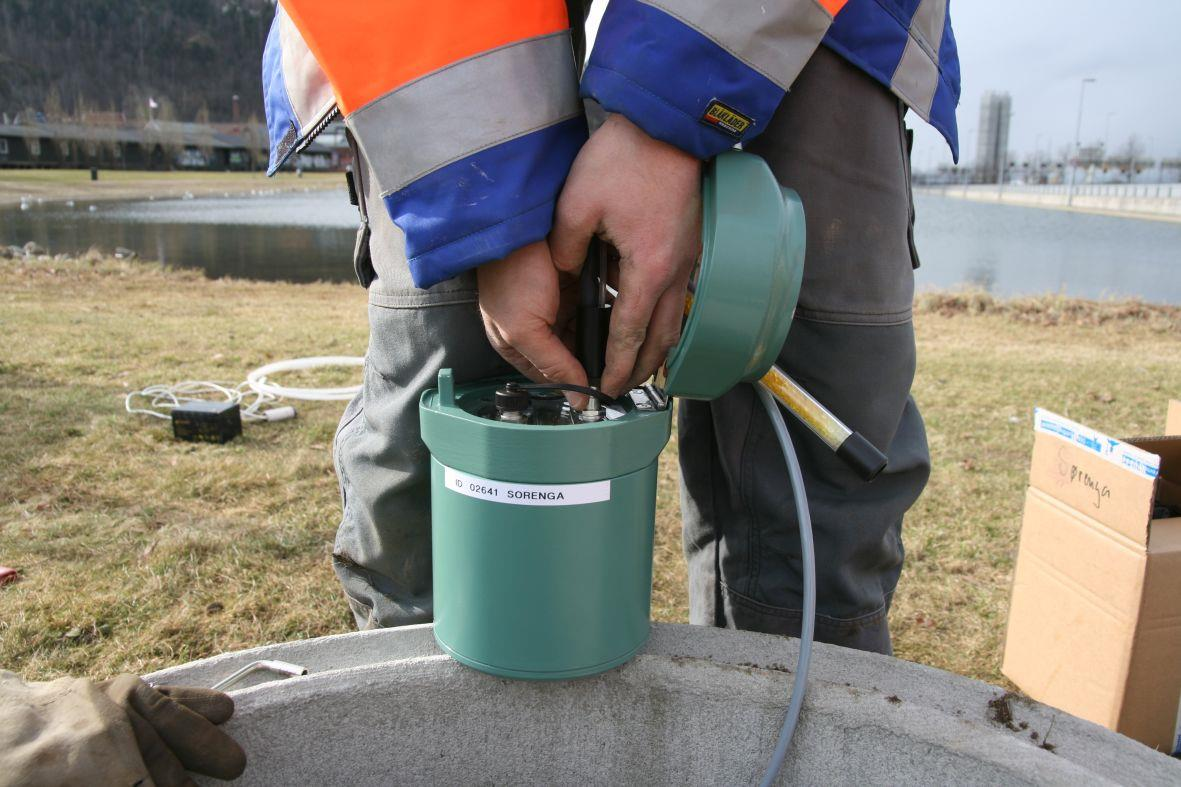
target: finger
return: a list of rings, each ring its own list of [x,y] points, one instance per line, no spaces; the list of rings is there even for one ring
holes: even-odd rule
[[[655,306],[644,343],[639,351],[632,376],[628,382],[628,390],[641,384],[660,368],[679,339],[683,322],[685,296],[689,278],[687,272],[680,280],[666,290]]]
[[[233,716],[234,704],[230,696],[222,692],[200,687],[172,686],[165,685],[156,687],[157,691],[182,705],[199,714],[215,725],[221,725]]]
[[[618,292],[620,287],[620,265],[617,253],[614,258],[607,263],[606,270],[606,283],[611,290]],[[608,301],[613,303],[614,297],[608,292]]]
[[[130,695],[131,708],[147,721],[172,753],[187,770],[225,780],[237,778],[244,771],[246,763],[245,753],[231,737],[200,715],[141,682]]]
[[[645,341],[652,316],[658,298],[665,288],[655,281],[648,271],[640,269],[634,263],[621,265],[621,278],[619,294],[613,305],[607,343],[606,362],[601,387],[609,396],[619,396],[633,376],[638,353]]]
[[[485,329],[490,343],[500,356],[520,373],[535,382],[545,382],[544,378],[527,359],[507,342],[497,327],[492,323],[486,320]]]
[[[542,376],[546,382],[571,384],[585,386],[587,382],[586,372],[569,349],[544,321],[536,320],[525,323],[518,328],[504,330],[504,338],[515,350],[523,355]],[[573,407],[580,409],[585,407],[585,396],[568,391],[567,398]]]
[[[127,710],[126,714],[132,728],[141,757],[154,783],[160,787],[189,787],[195,784],[181,763],[160,737],[149,722],[133,710]]]
[[[554,223],[548,239],[551,256],[555,267],[560,271],[575,273],[580,270],[586,258],[590,241],[600,223],[600,214],[581,204],[577,197],[563,191],[556,206]]]

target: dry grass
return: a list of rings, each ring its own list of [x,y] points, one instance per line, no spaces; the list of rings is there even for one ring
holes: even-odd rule
[[[344,285],[291,285],[207,280],[197,273],[168,272],[149,264],[8,261],[0,269],[0,331],[8,340],[0,356],[0,563],[20,568],[26,579],[0,590],[0,665],[40,677],[70,671],[97,674],[138,671],[251,644],[344,631],[351,625],[328,560],[338,505],[329,449],[340,406],[327,403],[300,408],[298,420],[246,428],[243,438],[221,447],[172,442],[165,424],[126,415],[121,407],[124,392],[147,384],[190,378],[237,380],[262,362],[292,355],[362,353],[366,343],[362,290]]]
[[[0,261],[0,369],[0,563],[21,568],[23,581],[0,588],[0,666],[40,678],[70,672],[101,676],[124,670],[140,672],[242,646],[350,630],[351,622],[328,562],[339,507],[329,448],[340,405],[303,406],[297,421],[247,427],[244,437],[223,447],[173,443],[164,425],[127,416],[121,408],[124,391],[151,383],[198,377],[238,380],[251,368],[274,358],[323,353],[359,354],[365,347],[364,294],[354,286],[212,281],[146,263]],[[909,559],[892,618],[900,656],[996,681],[1030,438],[1030,408],[1038,403],[1120,434],[1158,431],[1168,396],[1181,394],[1179,311],[1132,304],[1088,304],[1060,299],[997,302],[985,296],[925,296],[919,302],[920,369],[915,393],[927,417],[935,465],[931,486],[905,527]],[[684,566],[680,551],[673,444],[663,465],[659,499],[654,617],[685,621]]]
[[[907,561],[891,617],[898,656],[998,683],[1011,579],[1032,442],[1032,408],[1040,405],[1115,435],[1160,434],[1169,398],[1181,398],[1181,308],[1150,306],[1137,301],[1087,302],[1056,296],[1001,301],[980,293],[924,294],[916,301],[919,359],[914,395],[926,419],[933,464],[931,483],[903,527]]]
[[[97,181],[90,181],[89,169],[39,169],[13,170],[5,170],[0,180],[0,207],[18,204],[24,199],[41,199],[47,201],[133,199],[180,197],[187,192],[197,195],[232,193],[249,193],[252,189],[278,190],[282,191],[309,188],[340,188],[344,177],[339,173],[305,173],[301,178],[290,172],[283,172],[268,180],[264,173],[187,171],[177,172],[155,172],[124,170],[101,170]]]

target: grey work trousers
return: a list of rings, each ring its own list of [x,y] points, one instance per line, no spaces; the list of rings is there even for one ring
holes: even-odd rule
[[[807,218],[808,246],[800,306],[779,362],[839,416],[889,454],[889,468],[873,485],[862,484],[814,437],[788,419],[800,455],[816,531],[819,601],[818,640],[887,653],[891,648],[886,615],[902,564],[901,520],[925,485],[930,465],[922,421],[909,395],[916,358],[911,316],[914,253],[904,108],[886,89],[823,48],[813,58],[763,134],[747,148],[767,159],[780,181],[801,193]],[[363,189],[371,206],[373,281],[369,288],[370,341],[362,393],[348,405],[334,444],[344,512],[334,551],[334,564],[360,628],[401,625],[431,620],[431,587],[428,453],[419,436],[417,401],[422,390],[433,386],[439,368],[452,367],[459,382],[510,372],[485,340],[478,312],[475,279],[470,273],[425,291],[414,289],[405,263],[401,233],[386,216],[369,174],[362,166]],[[800,626],[801,578],[797,526],[783,462],[769,424],[749,386],[740,386],[713,403],[680,402],[679,431],[685,549],[688,568],[691,622],[796,635]]]

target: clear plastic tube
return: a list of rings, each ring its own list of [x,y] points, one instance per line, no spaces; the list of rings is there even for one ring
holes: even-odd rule
[[[816,610],[816,588],[815,557],[810,515],[801,468],[781,412],[774,396],[766,386],[758,384],[755,389],[769,417],[786,462],[798,519],[803,573],[803,611],[798,660],[789,704],[772,757],[761,780],[761,787],[770,787],[777,778],[787,754],[800,716],[805,693],[814,637]]]
[[[829,446],[835,452],[852,433],[850,429],[789,376],[776,366],[772,367],[760,381],[778,400]]]

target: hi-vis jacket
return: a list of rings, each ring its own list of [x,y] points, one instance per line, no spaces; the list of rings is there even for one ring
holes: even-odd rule
[[[959,64],[946,0],[610,0],[579,85],[565,0],[280,0],[265,50],[263,71],[272,173],[340,113],[372,168],[389,214],[405,234],[407,256],[416,285],[428,287],[548,235],[557,194],[587,134],[579,94],[595,99],[608,111],[622,113],[652,136],[705,159],[759,134],[817,46],[823,43],[880,81],[943,134],[958,158],[955,110],[959,95]]]

